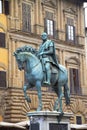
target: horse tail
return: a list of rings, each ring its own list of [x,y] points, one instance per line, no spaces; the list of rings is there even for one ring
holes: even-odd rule
[[[66,101],[66,105],[69,105],[70,103],[70,94],[69,89],[67,83],[64,85],[64,96]]]

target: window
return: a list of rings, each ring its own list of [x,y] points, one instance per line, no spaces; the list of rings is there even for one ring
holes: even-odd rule
[[[6,72],[4,71],[0,71],[0,87],[6,87]]]
[[[70,42],[75,42],[75,29],[73,21],[73,19],[67,18],[66,33],[66,40]]]
[[[0,0],[0,13],[3,13],[7,15],[9,14],[9,0]]]
[[[81,90],[79,80],[79,70],[74,68],[70,68],[69,73],[70,71],[70,90],[71,94],[81,94]]]
[[[44,20],[44,30],[48,35],[54,37],[52,38],[56,38],[57,34],[56,36],[55,24],[55,21],[53,19],[53,13],[48,12],[47,10],[46,12],[46,16]]]
[[[47,20],[47,34],[53,36],[53,21],[48,19]]]
[[[76,124],[82,124],[82,120],[81,116],[76,116]]]
[[[27,32],[31,32],[31,9],[30,5],[26,4],[27,3],[22,3],[22,21],[23,25],[22,23],[23,26],[22,27],[23,31]]]
[[[74,39],[74,27],[70,25],[68,25],[68,40],[69,40],[73,41]]]
[[[2,0],[0,0],[0,13],[2,13]]]
[[[5,33],[0,32],[0,47],[5,47]]]
[[[9,0],[5,0],[4,3],[4,13],[7,15],[9,15]]]

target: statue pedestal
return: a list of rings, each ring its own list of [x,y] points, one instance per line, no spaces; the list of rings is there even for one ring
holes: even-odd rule
[[[30,130],[70,130],[70,117],[73,115],[70,113],[64,113],[62,117],[62,119],[60,113],[55,111],[40,111],[38,112],[31,112],[27,113],[30,120]]]

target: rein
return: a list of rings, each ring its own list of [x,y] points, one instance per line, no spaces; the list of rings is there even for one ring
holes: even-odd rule
[[[38,63],[31,68],[31,70],[39,65],[40,61]]]

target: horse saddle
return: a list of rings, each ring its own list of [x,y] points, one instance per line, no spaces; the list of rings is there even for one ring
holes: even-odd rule
[[[58,68],[55,66],[51,65],[51,73],[57,74],[58,72]]]

